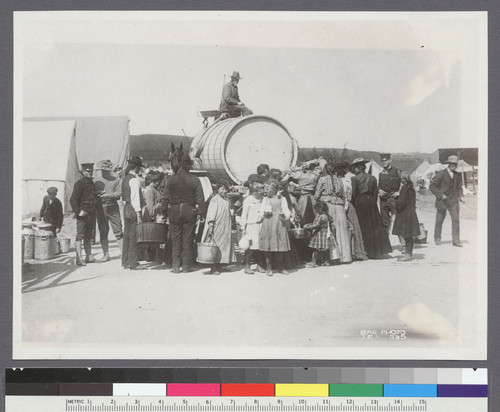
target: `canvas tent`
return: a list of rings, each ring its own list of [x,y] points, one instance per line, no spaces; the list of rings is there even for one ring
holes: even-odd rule
[[[366,172],[370,174],[376,178],[378,183],[378,181],[380,172],[381,172],[382,168],[375,160],[371,159],[369,163],[366,164]]]
[[[78,164],[87,163],[96,163],[102,160],[110,159],[114,165],[118,165],[124,167],[129,155],[129,123],[130,119],[126,116],[97,116],[95,117],[64,117],[42,118],[25,118],[24,121],[42,121],[46,122],[70,120],[76,122],[75,141],[75,145],[76,157]]]
[[[38,217],[43,198],[46,194],[47,188],[53,186],[58,188],[58,198],[62,201],[65,212],[69,210],[69,201],[74,183],[80,178],[75,148],[75,141],[76,121],[25,121],[22,125],[22,214],[23,218],[34,216]]]
[[[413,172],[410,177],[411,179],[414,183],[420,178],[424,178],[424,174],[429,167],[430,167],[430,163],[426,160],[424,160]]]
[[[59,189],[58,196],[62,200],[65,213],[70,212],[69,200],[75,183],[81,176],[78,172],[81,163],[94,163],[108,159],[112,161],[114,165],[124,167],[129,155],[129,118],[125,116],[108,116],[104,117],[65,117],[43,118],[23,118],[23,216],[32,215],[38,215],[43,197],[47,187],[54,186]]]
[[[457,172],[464,173],[468,172],[472,172],[474,171],[474,167],[470,165],[462,159],[460,159],[457,166]],[[476,169],[477,171],[477,166]]]

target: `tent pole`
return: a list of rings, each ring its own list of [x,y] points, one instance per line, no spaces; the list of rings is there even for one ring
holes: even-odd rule
[[[473,191],[476,192],[475,177],[475,170],[473,165],[472,167],[472,174],[473,180],[472,178],[473,187]]]

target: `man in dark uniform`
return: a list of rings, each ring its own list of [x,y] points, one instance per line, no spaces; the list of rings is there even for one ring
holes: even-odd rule
[[[390,234],[391,217],[396,215],[396,201],[398,196],[401,183],[400,170],[392,166],[391,154],[387,153],[381,153],[380,157],[383,168],[379,175],[378,188],[380,203],[380,212],[383,224],[388,234]]]
[[[198,215],[205,216],[205,202],[202,187],[199,179],[189,172],[192,165],[192,161],[187,153],[181,158],[179,171],[168,179],[162,199],[162,207],[164,211],[164,215],[169,217],[172,242],[172,273],[180,273],[181,267],[183,272],[191,272],[194,261],[194,245],[196,220]]]
[[[123,212],[124,216],[124,235],[123,240],[122,263],[123,268],[132,270],[141,269],[141,267],[137,261],[137,224],[142,222],[142,208],[145,204],[143,197],[140,183],[137,177],[143,167],[145,167],[142,163],[142,157],[135,157],[129,158],[125,176],[122,183],[122,199],[125,203]]]
[[[79,266],[84,266],[88,263],[92,263],[96,262],[95,258],[91,255],[91,244],[92,232],[95,220],[95,192],[94,183],[92,179],[93,169],[93,163],[86,163],[81,165],[82,168],[81,173],[83,177],[75,183],[73,191],[70,200],[70,204],[77,220],[77,231],[75,244],[76,252],[76,264]],[[82,244],[82,239],[86,257],[85,262],[82,258],[81,250]]]
[[[47,195],[43,199],[42,206],[40,210],[40,219],[46,222],[51,224],[54,235],[60,232],[63,222],[63,209],[61,201],[56,197],[58,190],[56,187],[49,187],[47,190]]]
[[[460,174],[456,171],[458,163],[458,156],[449,156],[446,162],[449,166],[445,169],[437,172],[435,176],[431,181],[429,188],[436,197],[435,208],[436,206],[436,217],[434,235],[436,245],[441,245],[441,239],[442,225],[448,209],[452,223],[452,245],[458,247],[463,247],[460,238],[459,213],[459,202],[464,202],[463,197],[463,193],[462,182]]]
[[[231,76],[231,81],[223,86],[221,102],[220,105],[219,110],[221,114],[220,119],[223,120],[228,118],[232,118],[241,116],[245,116],[253,114],[252,110],[245,106],[243,102],[240,101],[238,90],[238,83],[241,78],[239,72],[233,70],[233,74]]]
[[[111,174],[113,167],[111,160],[105,160],[100,162],[96,166],[97,170],[100,170],[100,174],[95,176],[96,202],[96,212],[97,224],[99,229],[101,246],[103,250],[103,256],[100,262],[106,262],[110,260],[108,235],[109,233],[109,225],[110,223],[121,253],[122,250],[123,240],[122,224],[118,202],[121,196],[121,179]]]

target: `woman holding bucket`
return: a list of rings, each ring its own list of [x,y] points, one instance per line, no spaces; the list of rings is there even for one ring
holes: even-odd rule
[[[206,240],[211,238],[219,250],[209,273],[215,275],[219,275],[222,269],[221,264],[228,264],[236,261],[231,235],[232,219],[230,202],[227,196],[228,192],[228,187],[224,184],[218,184],[216,187],[216,193],[211,200],[209,204],[206,216],[206,223],[202,238]]]

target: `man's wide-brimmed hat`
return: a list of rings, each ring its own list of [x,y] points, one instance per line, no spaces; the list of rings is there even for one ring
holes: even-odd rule
[[[243,78],[240,77],[240,75],[238,71],[233,71],[232,76],[231,74],[231,78],[234,78],[239,80]]]
[[[450,164],[448,163],[458,164],[458,157],[454,155],[450,155],[452,156],[449,156],[447,160],[444,162]]]
[[[383,161],[385,159],[389,159],[391,158],[391,154],[389,153],[380,153],[380,157]]]
[[[103,160],[99,161],[96,165],[96,169],[105,170],[109,170],[110,172],[113,168],[113,165],[111,161],[112,160],[106,159],[108,160]]]
[[[140,156],[135,156],[128,159],[128,164],[134,165],[135,166],[146,167],[143,163],[142,164],[143,160]]]
[[[93,169],[94,163],[82,163],[81,166],[81,170],[84,171],[93,171]]]
[[[369,160],[367,160],[361,157],[359,158],[357,158],[352,161],[350,166],[352,166],[360,164],[365,164],[371,161]]]

